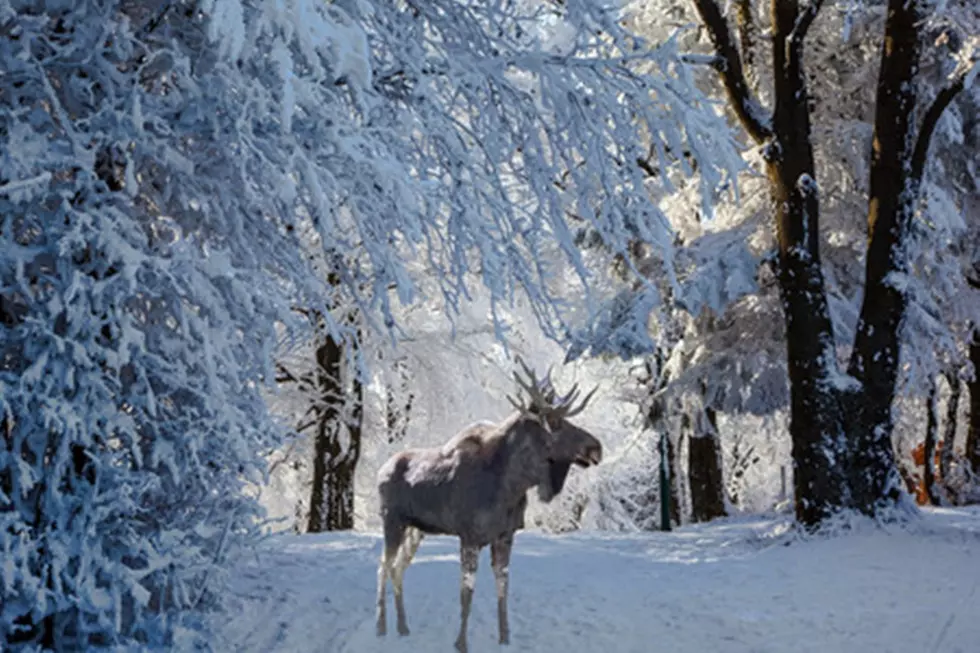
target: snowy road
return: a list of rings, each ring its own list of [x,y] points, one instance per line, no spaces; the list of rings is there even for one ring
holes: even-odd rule
[[[469,631],[471,652],[508,651],[615,653],[759,652],[962,653],[980,651],[980,511],[934,511],[909,529],[886,533],[867,529],[834,539],[799,541],[785,535],[785,521],[755,518],[641,535],[578,534],[552,537],[530,532],[518,534],[511,567],[511,646],[503,649],[496,642],[496,599],[487,550],[482,555]],[[389,637],[380,640],[374,633],[375,568],[381,541],[373,534],[278,536],[240,567],[235,581],[236,609],[220,630],[226,651],[354,653],[452,652],[458,617],[458,540],[446,537],[427,537],[405,579],[406,606],[412,634],[404,639],[394,635],[393,610],[389,610]]]

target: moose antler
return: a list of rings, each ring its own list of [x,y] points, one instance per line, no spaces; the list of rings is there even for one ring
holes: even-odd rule
[[[558,417],[565,419],[575,416],[583,411],[598,389],[598,384],[587,394],[577,406],[573,406],[579,395],[578,384],[575,383],[569,393],[554,405],[552,412]]]
[[[528,394],[529,403],[525,404],[524,400],[507,395],[508,400],[521,414],[527,414],[534,408],[539,416],[549,415],[559,419],[564,419],[577,415],[583,411],[597,390],[598,384],[576,407],[574,404],[578,397],[579,391],[577,382],[572,388],[569,393],[559,398],[552,382],[551,376],[553,368],[550,367],[544,379],[538,380],[536,375],[518,354],[516,361],[521,367],[528,379],[526,383],[515,370],[513,376],[519,387]]]
[[[508,401],[522,414],[526,414],[535,408],[539,414],[549,410],[554,399],[555,392],[551,382],[551,368],[544,379],[538,380],[533,370],[526,365],[522,358],[518,355],[516,360],[529,380],[523,381],[517,371],[513,372],[513,376],[520,389],[524,390],[528,395],[529,403],[525,404],[523,398],[517,399],[507,394]]]

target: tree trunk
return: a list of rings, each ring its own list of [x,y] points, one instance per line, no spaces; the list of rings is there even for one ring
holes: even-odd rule
[[[394,362],[392,371],[399,381],[397,391],[394,383],[389,383],[387,387],[386,400],[386,420],[388,445],[402,440],[406,436],[415,395],[411,390],[411,385],[404,359],[399,359]],[[404,396],[404,403],[399,406],[398,398]]]
[[[919,0],[889,0],[877,90],[871,170],[868,221],[869,244],[867,254],[865,290],[849,371],[861,384],[861,399],[853,403],[852,446],[854,457],[851,481],[856,507],[872,514],[898,497],[899,482],[891,440],[893,427],[892,406],[900,360],[899,327],[907,305],[906,292],[892,280],[909,274],[908,259],[902,250],[917,201],[924,164],[924,155],[917,168],[912,165],[916,146],[914,117],[918,96],[918,85],[915,79],[920,57],[921,41],[917,25],[923,18]]]
[[[938,386],[934,379],[930,387],[927,399],[927,425],[924,443],[924,468],[923,477],[926,494],[930,503],[937,506],[942,503],[939,491],[936,474],[936,455],[939,438],[938,399]]]
[[[969,351],[970,358],[973,368],[973,377],[967,384],[970,397],[968,424],[965,457],[974,475],[980,476],[980,328],[975,326]]]
[[[730,480],[727,485],[731,504],[735,506],[741,506],[741,496],[742,480],[748,470],[760,461],[761,457],[755,452],[755,445],[750,445],[744,452],[742,438],[737,438],[734,443],[732,449],[732,463]],[[781,483],[782,483],[780,500],[785,499],[785,469],[781,468]]]
[[[770,118],[748,88],[741,60],[717,0],[694,0],[722,62],[718,67],[732,106],[749,135],[764,148],[778,240],[779,284],[785,319],[790,389],[790,432],[793,458],[796,517],[804,525],[814,525],[847,504],[845,434],[839,392],[830,379],[837,376],[836,352],[819,251],[819,208],[809,114],[809,100],[803,65],[803,40],[821,4],[813,1],[801,12],[797,0],[771,0],[771,36],[775,107]]]
[[[958,503],[957,498],[949,485],[951,477],[952,465],[955,455],[955,440],[957,428],[959,400],[961,395],[961,384],[954,370],[946,373],[945,377],[950,388],[950,395],[946,408],[946,419],[940,457],[940,472],[941,484],[946,490],[945,495],[954,503]]]
[[[354,527],[354,476],[361,449],[362,388],[359,380],[354,379],[352,393],[345,393],[343,376],[345,348],[343,343],[327,333],[316,349],[316,381],[320,396],[315,411],[317,424],[314,445],[313,478],[307,531],[312,533],[337,530],[348,530]],[[345,408],[350,408],[350,417],[345,419]]]
[[[705,406],[703,418],[693,420],[694,424],[688,444],[692,518],[693,522],[706,522],[726,515],[725,506],[721,450],[716,425],[715,410]]]
[[[666,407],[664,400],[658,395],[666,388],[669,382],[669,376],[662,370],[667,358],[667,353],[660,348],[646,363],[648,389],[652,398],[647,408],[646,421],[646,427],[656,433],[662,431],[665,425]],[[667,456],[669,479],[670,520],[673,526],[681,525],[681,476],[679,472],[679,458],[678,451],[681,441],[675,442],[667,432],[665,436],[667,440]],[[651,494],[647,499],[652,501],[657,498]]]
[[[831,380],[837,373],[835,346],[819,251],[819,205],[810,124],[808,91],[803,66],[803,38],[816,10],[801,13],[796,0],[772,0],[775,107],[773,113],[773,142],[769,145],[768,172],[775,211],[779,257],[779,282],[785,317],[791,401],[790,430],[793,451],[796,516],[803,524],[816,524],[847,503],[844,460],[846,449],[838,392]]]
[[[681,523],[681,480],[678,450],[680,445],[679,441],[675,444],[674,440],[667,433],[667,452],[669,476],[670,504],[670,518],[672,526],[679,526]]]
[[[351,390],[346,396],[347,419],[339,419],[335,428],[338,435],[338,444],[343,441],[340,435],[345,428],[347,432],[346,450],[341,446],[336,446],[332,449],[327,479],[330,496],[334,499],[327,502],[326,523],[326,530],[351,530],[354,526],[354,477],[361,450],[363,414],[363,385],[358,376],[353,374]]]

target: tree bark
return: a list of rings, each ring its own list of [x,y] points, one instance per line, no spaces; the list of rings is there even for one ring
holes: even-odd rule
[[[846,445],[838,393],[831,380],[838,373],[834,339],[819,250],[819,207],[809,113],[809,98],[803,66],[803,39],[820,3],[815,1],[803,13],[795,0],[772,0],[774,85],[773,142],[769,145],[768,172],[775,210],[779,259],[779,284],[784,308],[791,396],[790,427],[794,464],[794,490],[797,519],[805,525],[816,524],[847,504],[845,473]]]
[[[716,424],[715,410],[705,406],[703,418],[693,420],[694,425],[688,444],[692,518],[693,522],[706,522],[726,515],[725,505],[721,451]]]
[[[771,0],[772,34],[772,54],[775,106],[770,120],[749,90],[740,59],[716,0],[694,0],[723,64],[721,72],[730,100],[748,133],[764,147],[778,240],[779,284],[785,318],[791,402],[790,431],[793,452],[796,517],[804,525],[814,525],[847,504],[845,434],[838,391],[829,380],[837,374],[833,331],[825,289],[819,250],[819,207],[810,124],[808,91],[802,65],[803,40],[822,2],[816,0],[801,11],[796,0]]]
[[[307,531],[312,533],[352,529],[354,525],[354,476],[361,449],[362,385],[355,377],[351,393],[345,392],[343,373],[345,362],[345,343],[328,334],[324,334],[316,350],[316,382],[320,398],[315,407],[316,431],[314,445],[313,478],[310,499],[310,508]],[[345,409],[349,409],[349,418],[345,419]]]
[[[678,449],[680,444],[679,440],[675,445],[674,439],[667,433],[667,452],[669,477],[670,511],[669,509],[671,524],[678,527],[681,523],[681,481]]]
[[[902,249],[918,197],[923,167],[910,167],[915,146],[914,110],[918,100],[918,86],[915,79],[920,57],[921,43],[917,25],[923,18],[918,0],[889,0],[877,90],[870,182],[868,221],[869,241],[867,255],[864,298],[848,372],[862,384],[861,400],[853,403],[853,471],[851,480],[856,506],[873,514],[879,506],[898,496],[899,481],[891,442],[893,423],[891,411],[900,360],[899,326],[907,305],[907,297],[901,286],[901,277],[909,273],[908,261]]]
[[[758,71],[755,65],[755,50],[758,39],[758,29],[754,21],[752,10],[753,0],[737,0],[735,5],[737,30],[739,39],[740,52],[748,88],[754,93],[758,93]]]
[[[946,408],[946,418],[940,458],[940,472],[941,484],[946,490],[945,494],[954,504],[959,502],[949,485],[951,477],[952,465],[955,455],[955,440],[957,428],[959,401],[961,394],[961,385],[955,371],[949,371],[944,375],[950,388],[950,395]]]
[[[393,382],[387,385],[386,407],[387,443],[392,444],[402,440],[406,436],[415,395],[410,389],[411,385],[405,363],[403,359],[397,359],[393,365],[393,372],[399,380],[397,391]],[[404,403],[399,406],[398,402],[399,396],[404,396]]]
[[[927,496],[930,503],[935,506],[941,505],[942,502],[938,487],[935,462],[939,438],[938,393],[937,383],[933,379],[927,398],[927,425],[924,443],[924,465],[923,480]]]
[[[980,476],[980,328],[975,326],[969,351],[970,358],[973,368],[973,376],[967,384],[970,397],[968,425],[965,456],[974,476]]]
[[[667,352],[660,349],[646,363],[648,390],[651,396],[651,400],[647,407],[646,422],[646,427],[655,433],[664,432],[666,412],[667,408],[664,399],[658,395],[668,386],[669,376],[662,370],[667,358]],[[669,480],[670,507],[669,512],[672,526],[677,526],[681,524],[681,477],[679,471],[679,460],[678,449],[681,441],[675,442],[667,432],[667,456]],[[652,502],[660,498],[652,494],[645,499]]]

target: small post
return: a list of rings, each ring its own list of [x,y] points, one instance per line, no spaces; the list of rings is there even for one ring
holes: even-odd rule
[[[670,512],[670,478],[669,469],[667,433],[662,432],[660,442],[660,473],[659,477],[660,483],[661,531],[671,531]]]

